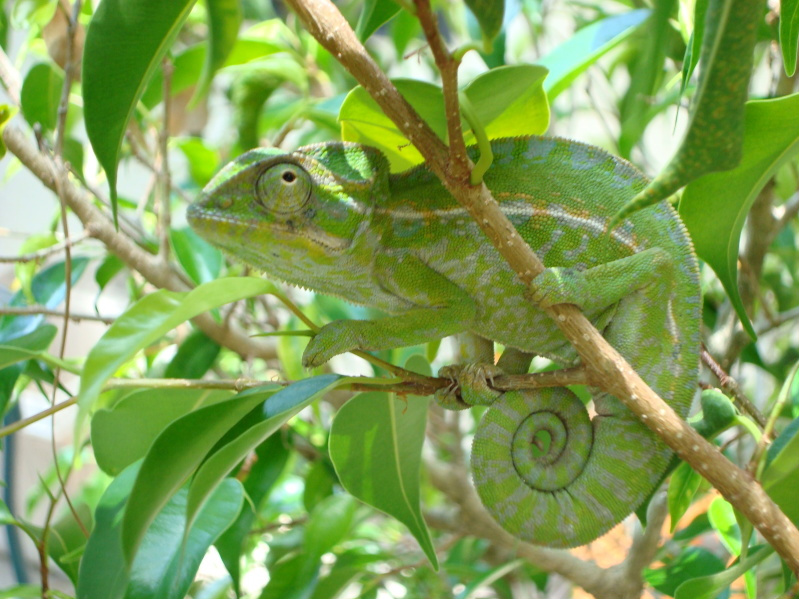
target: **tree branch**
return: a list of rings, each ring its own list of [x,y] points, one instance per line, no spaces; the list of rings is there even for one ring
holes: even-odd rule
[[[587,370],[591,384],[602,388],[620,400],[683,459],[688,462],[746,516],[783,558],[795,573],[799,573],[799,532],[753,478],[721,455],[717,448],[702,438],[686,423],[638,376],[617,351],[611,347],[574,305],[561,304],[545,309],[579,353]],[[469,185],[471,164],[448,159],[446,147],[407,103],[368,54],[336,7],[328,0],[287,0],[308,30],[361,84],[406,137],[417,147],[431,169],[457,201],[466,208],[496,248],[528,288],[532,288],[533,279],[544,270],[544,266],[501,211],[485,185],[473,186]]]

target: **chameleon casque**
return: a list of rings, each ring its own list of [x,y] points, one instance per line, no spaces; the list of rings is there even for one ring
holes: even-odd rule
[[[523,285],[467,213],[424,165],[399,174],[390,174],[388,162],[377,149],[349,143],[330,143],[304,147],[289,153],[273,149],[254,149],[223,168],[188,211],[190,225],[205,239],[277,279],[390,313],[387,317],[368,321],[342,320],[325,325],[308,345],[302,361],[312,367],[351,349],[380,350],[417,344],[464,332],[503,344],[515,358],[498,362],[508,372],[527,372],[532,355],[545,356],[563,365],[576,365],[579,358],[552,320],[533,304]],[[631,215],[609,234],[605,230],[609,219],[648,182],[632,165],[593,146],[557,138],[527,137],[492,141],[494,160],[483,179],[507,216],[548,268],[534,280],[534,298],[541,305],[575,303],[634,368],[682,417],[687,413],[696,389],[701,301],[696,258],[683,225],[670,205],[661,204]],[[594,418],[576,396],[565,388],[494,392],[472,367],[445,371],[459,381],[464,402],[492,404],[477,428],[471,455],[475,484],[484,505],[505,529],[526,541],[556,547],[577,546],[594,540],[639,506],[661,479],[672,453],[614,397],[593,389]]]

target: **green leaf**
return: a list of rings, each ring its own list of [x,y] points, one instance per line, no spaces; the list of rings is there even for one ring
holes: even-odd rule
[[[796,500],[796,490],[799,486],[799,418],[789,424],[777,438],[769,449],[768,460],[761,479],[763,487],[766,492],[794,524],[799,524],[799,504]]]
[[[38,63],[32,67],[25,78],[20,94],[20,101],[23,115],[28,122],[32,126],[38,123],[45,131],[53,131],[57,124],[58,110],[64,82],[63,74],[50,63]]]
[[[747,103],[745,115],[745,134],[743,142],[743,158],[738,166],[730,171],[705,175],[687,186],[680,201],[679,212],[693,239],[697,255],[712,267],[726,291],[745,329],[754,337],[754,331],[745,310],[738,291],[737,272],[738,252],[741,232],[751,205],[766,183],[782,165],[799,151],[799,93],[786,97],[770,100],[751,101]]]
[[[751,551],[746,558],[730,568],[715,574],[690,579],[680,584],[673,595],[675,599],[711,599],[751,568],[773,553],[774,549],[766,544]]]
[[[175,495],[158,515],[143,542],[144,550],[138,554],[131,571],[127,597],[156,597],[166,599],[183,599],[187,593],[203,558],[209,547],[236,518],[241,509],[243,501],[243,490],[240,481],[231,478],[224,481],[215,489],[189,529],[185,521],[186,493],[185,488]]]
[[[279,385],[269,384],[245,391],[229,399],[194,411],[171,423],[154,441],[143,461],[131,493],[122,523],[122,543],[127,562],[132,563],[146,532],[159,512],[202,463],[208,452],[224,435],[253,409],[274,393]]]
[[[226,62],[237,40],[239,30],[243,17],[240,0],[206,0],[208,13],[209,39],[209,44],[200,81],[191,103],[206,95],[215,74]]]
[[[89,25],[85,40],[83,64],[83,96],[86,131],[98,160],[105,170],[109,183],[113,212],[116,219],[116,183],[120,148],[127,125],[151,76],[160,63],[194,4],[195,0],[140,0],[133,2],[122,0],[104,0],[98,7]]]
[[[709,574],[724,571],[724,564],[720,559],[705,549],[697,547],[687,547],[674,559],[662,568],[644,570],[644,579],[656,589],[661,592],[670,596],[674,595],[676,589],[685,582]],[[699,599],[695,596],[690,599]]]
[[[398,130],[395,125],[382,111],[364,88],[357,86],[346,97],[339,112],[342,140],[353,141],[376,147],[383,151],[390,163],[392,172],[400,172],[422,162],[421,154]],[[400,79],[392,81],[402,95],[441,139],[446,139],[446,124],[443,108],[443,96],[439,87],[430,83],[407,79]]]
[[[332,550],[349,532],[354,520],[356,504],[350,495],[334,495],[324,499],[316,505],[305,528],[305,541],[304,545],[308,560],[317,561],[323,554]]]
[[[196,234],[191,228],[185,227],[181,229],[171,229],[169,233],[171,245],[180,264],[195,284],[207,283],[219,277],[224,260],[221,252]]]
[[[180,345],[177,352],[164,371],[164,378],[176,378],[199,379],[212,367],[221,350],[221,346],[211,339],[201,329],[195,329],[190,334]]]
[[[779,38],[783,59],[785,72],[789,77],[794,75],[796,70],[797,54],[799,50],[799,0],[781,0],[780,9]]]
[[[541,134],[547,130],[549,123],[549,106],[543,84],[548,72],[545,67],[530,65],[519,65],[494,68],[476,78],[463,89],[468,98],[489,139]],[[465,138],[467,143],[474,143],[474,137],[470,136]]]
[[[480,26],[483,36],[485,42],[489,44],[497,35],[501,29],[503,21],[505,4],[505,0],[466,0],[466,4],[475,16]]]
[[[490,585],[511,572],[525,565],[527,562],[520,558],[505,563],[495,567],[479,576],[468,584],[465,589],[456,595],[456,599],[468,599],[476,594],[479,589]]]
[[[484,128],[489,138],[539,134],[547,130],[549,119],[549,109],[543,86],[546,69],[537,66],[522,65],[496,68],[478,77],[463,89],[473,107],[476,118]],[[340,116],[342,139],[367,144],[381,149],[390,161],[392,172],[399,172],[422,162],[421,154],[399,131],[391,120],[383,114],[377,104],[362,87],[356,87],[348,94],[341,107]],[[397,79],[393,81],[399,91],[442,140],[446,140],[446,126],[441,88],[422,81]],[[468,145],[476,140],[464,121],[465,140]]]
[[[723,544],[729,553],[736,556],[741,555],[741,541],[740,530],[737,523],[732,505],[727,502],[723,497],[716,497],[708,508],[708,516],[712,527],[719,535]]]
[[[709,0],[697,0],[694,9],[694,28],[691,34],[690,40],[686,46],[686,51],[683,63],[681,87],[681,92],[683,94],[699,60],[701,52],[701,48],[704,37],[705,16],[706,14]]]
[[[536,62],[549,70],[549,75],[544,83],[544,87],[550,102],[571,85],[573,81],[599,59],[628,38],[653,12],[649,9],[639,9],[607,17],[582,28],[542,58]]]
[[[122,514],[139,470],[139,464],[133,464],[114,480],[103,495],[96,510],[96,524],[91,534],[81,563],[77,589],[77,599],[140,597],[182,598],[190,586],[201,560],[210,545],[237,515],[241,508],[243,495],[240,483],[231,478],[218,488],[186,536],[185,531],[185,505],[187,490],[183,488],[169,501],[155,519],[154,525],[143,541],[148,551],[143,551],[130,568],[126,563],[122,548],[121,535]],[[185,545],[180,544],[184,537],[189,538]]]
[[[90,352],[86,360],[81,384],[79,405],[83,415],[93,406],[106,380],[139,350],[150,345],[179,324],[206,311],[228,303],[268,292],[274,286],[266,280],[252,277],[218,279],[200,286],[189,292],[174,292],[161,290],[146,296],[137,302],[115,321]],[[77,427],[82,423],[79,417]]]
[[[392,0],[366,0],[356,25],[355,32],[359,40],[363,43],[380,27],[386,23],[400,11],[400,6]]]
[[[183,153],[187,160],[191,177],[199,187],[203,187],[208,183],[219,168],[219,158],[216,152],[207,146],[202,139],[194,137],[187,137],[175,141],[176,145]]]
[[[34,358],[49,347],[56,334],[58,329],[54,325],[48,324],[44,324],[31,332],[7,341],[0,345],[0,369],[15,363],[32,358]]]
[[[425,428],[428,402],[423,398],[410,396],[406,402],[386,393],[373,392],[358,395],[342,406],[332,424],[329,443],[330,456],[342,484],[351,494],[368,504],[392,516],[407,526],[435,568],[439,567],[428,529],[422,517],[420,506],[420,461]]]
[[[98,410],[91,419],[91,436],[94,455],[98,465],[103,471],[113,476],[118,474],[134,462],[144,457],[155,439],[166,427],[179,418],[192,411],[230,398],[232,392],[219,390],[215,391],[196,389],[156,389],[136,390],[110,408]]]
[[[627,215],[663,200],[692,181],[706,174],[735,168],[741,162],[744,137],[745,104],[748,96],[748,87],[753,65],[753,54],[757,36],[758,25],[762,19],[764,4],[761,0],[709,0],[702,46],[702,67],[687,132],[678,150],[670,162],[645,189],[641,191],[614,216],[608,228],[611,228]]]
[[[240,559],[244,544],[256,519],[256,513],[283,471],[290,455],[289,450],[280,435],[272,435],[255,450],[256,459],[244,481],[244,488],[249,499],[236,520],[215,543],[217,549],[224,564],[233,580],[234,587],[240,595]]]
[[[296,382],[282,389],[267,399],[263,411],[264,420],[253,426],[210,456],[205,461],[195,474],[190,487],[186,515],[187,520],[190,524],[193,518],[211,492],[227,474],[253,450],[304,408],[312,402],[341,383],[343,377],[333,374],[326,374]],[[238,394],[239,401],[244,394]]]
[[[5,156],[7,150],[2,136],[5,126],[17,112],[18,108],[5,104],[0,104],[0,160]]]
[[[669,512],[671,520],[671,533],[675,530],[681,518],[690,506],[697,491],[702,481],[702,477],[694,471],[688,463],[682,462],[672,474],[667,495]]]

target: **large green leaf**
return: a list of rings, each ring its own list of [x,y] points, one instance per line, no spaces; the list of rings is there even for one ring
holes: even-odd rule
[[[150,77],[160,63],[194,4],[195,0],[138,0],[134,2],[123,0],[104,0],[98,7],[90,23],[86,36],[83,61],[83,96],[86,131],[97,158],[105,170],[109,183],[113,210],[116,216],[116,187],[119,153],[125,130]]]
[[[797,54],[799,51],[799,0],[781,0],[780,5],[780,14],[779,37],[785,71],[788,76],[793,76],[796,70]]]
[[[550,70],[544,86],[550,102],[571,85],[573,81],[591,65],[630,36],[651,14],[651,9],[639,9],[616,15],[610,16],[595,22],[581,29],[535,63]]]
[[[490,139],[503,137],[540,134],[546,131],[549,123],[549,109],[543,84],[547,69],[537,66],[522,65],[496,68],[479,76],[462,90],[472,106],[474,114]],[[422,162],[421,154],[403,135],[362,87],[356,87],[348,95],[341,107],[339,117],[343,139],[371,145],[382,150],[390,161],[392,172],[399,172]],[[422,81],[400,79],[393,82],[400,92],[442,140],[446,140],[446,123],[441,88]],[[464,122],[465,142],[471,144],[476,140],[468,125]]]
[[[143,542],[148,551],[142,551],[131,566],[127,565],[122,549],[121,534],[122,514],[139,469],[139,464],[133,464],[112,482],[99,502],[96,512],[96,525],[89,539],[81,562],[77,590],[78,599],[104,599],[156,597],[167,599],[178,599],[184,597],[209,546],[236,517],[241,508],[243,497],[241,484],[233,478],[219,486],[189,531],[185,530],[185,510],[187,489],[182,489],[172,497],[157,516],[153,525]]]
[[[264,279],[252,277],[218,279],[200,286],[189,292],[175,292],[160,290],[141,299],[116,320],[93,348],[87,358],[81,383],[79,404],[83,415],[93,406],[105,382],[115,371],[138,351],[154,342],[176,326],[206,311],[228,303],[264,293],[275,287]]]
[[[422,548],[431,563],[437,568],[437,558],[420,507],[420,464],[422,443],[424,439],[428,402],[424,398],[410,397],[404,402],[386,393],[373,392],[359,395],[346,403],[338,412],[331,427],[329,446],[330,455],[342,484],[349,492],[366,503],[394,517],[407,526]]]
[[[264,420],[253,426],[207,458],[194,476],[190,488],[187,509],[187,521],[190,523],[208,496],[224,477],[254,449],[305,407],[328,391],[336,387],[344,379],[338,374],[325,374],[296,382],[282,389],[267,400],[263,412]]]
[[[168,425],[191,411],[228,399],[233,392],[219,390],[213,391],[198,389],[155,389],[138,390],[125,397],[111,408],[98,410],[91,419],[91,436],[95,459],[102,470],[111,475],[116,475],[134,462],[144,457],[154,440]]]
[[[746,106],[743,157],[740,163],[734,170],[706,175],[687,185],[678,208],[693,240],[697,254],[712,267],[724,287],[746,330],[754,337],[754,332],[739,295],[737,280],[738,251],[741,232],[748,212],[757,195],[767,182],[782,165],[799,151],[799,94],[771,100],[749,101]]]
[[[677,526],[680,519],[690,506],[702,480],[701,476],[694,471],[688,463],[684,462],[679,465],[671,476],[668,488],[668,505],[671,522],[672,533]]]
[[[275,384],[269,384],[262,387],[247,390],[227,400],[194,411],[173,422],[155,439],[143,461],[134,485],[130,493],[130,499],[123,518],[122,531],[123,550],[128,563],[132,562],[147,531],[158,513],[196,470],[216,443],[254,408],[276,392],[279,386]]]

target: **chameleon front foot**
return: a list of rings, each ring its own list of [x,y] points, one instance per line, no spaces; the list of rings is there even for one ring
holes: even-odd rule
[[[494,378],[504,374],[503,370],[492,364],[474,363],[445,366],[440,369],[438,375],[451,381],[450,386],[438,390],[434,395],[436,402],[444,408],[452,410],[463,410],[475,405],[491,405],[500,397],[501,393],[492,387]]]

